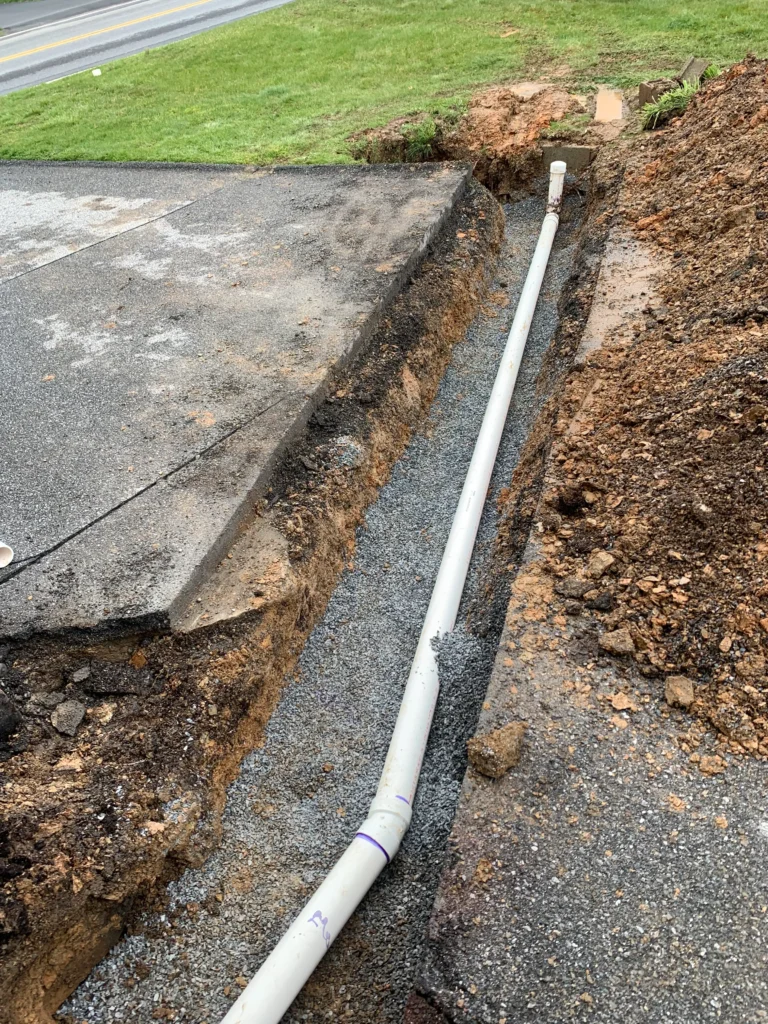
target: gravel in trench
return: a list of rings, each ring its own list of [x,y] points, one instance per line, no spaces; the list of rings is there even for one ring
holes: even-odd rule
[[[507,207],[506,237],[492,289],[508,291],[509,307],[486,306],[455,351],[423,431],[415,437],[359,529],[353,568],[343,575],[267,728],[264,746],[248,756],[229,792],[221,846],[200,869],[188,870],[170,886],[166,913],[147,913],[77,990],[60,1012],[88,1024],[164,1020],[216,1024],[353,836],[373,796],[439,562],[497,366],[541,224],[544,201],[538,196]],[[349,1019],[365,1024],[399,1022],[422,957],[422,947],[465,766],[465,745],[474,728],[494,657],[505,604],[502,594],[495,621],[479,635],[466,629],[464,612],[481,590],[496,531],[496,496],[509,479],[543,396],[536,396],[536,378],[557,323],[556,304],[573,262],[575,224],[561,226],[534,320],[456,628],[440,647],[441,692],[415,805],[413,824],[395,861],[386,869],[285,1018],[289,1022]]]

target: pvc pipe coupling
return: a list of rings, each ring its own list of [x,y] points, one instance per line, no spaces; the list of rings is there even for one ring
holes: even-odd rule
[[[367,839],[378,847],[385,856],[388,863],[393,859],[411,822],[412,810],[409,802],[403,797],[393,797],[377,794],[372,802],[368,816],[356,833],[357,837]]]

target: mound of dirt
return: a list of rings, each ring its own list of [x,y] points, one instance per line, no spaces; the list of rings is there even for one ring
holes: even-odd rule
[[[623,656],[634,657],[648,676],[684,675],[695,683],[691,711],[735,751],[768,756],[768,506],[765,501],[768,463],[768,63],[749,58],[704,87],[683,117],[630,149],[621,212],[639,237],[663,249],[670,268],[660,286],[661,301],[645,308],[630,340],[616,340],[569,382],[571,402],[591,391],[586,428],[564,434],[555,447],[556,474],[547,496],[550,568],[558,578],[557,590],[601,620],[604,636],[627,636]],[[687,741],[694,750],[702,724],[693,724]],[[575,593],[582,581],[588,582],[591,593]]]
[[[559,88],[540,83],[524,83],[516,85],[493,87],[474,95],[465,114],[457,124],[441,118],[433,119],[419,115],[397,118],[384,126],[357,133],[350,138],[354,155],[370,163],[434,160],[470,160],[476,163],[475,176],[488,188],[500,197],[512,194],[518,181],[540,168],[536,145],[543,132],[554,122],[562,120],[567,114],[584,111],[583,100]]]

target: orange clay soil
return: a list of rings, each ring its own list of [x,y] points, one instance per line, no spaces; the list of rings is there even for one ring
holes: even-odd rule
[[[518,182],[531,174],[540,172],[540,157],[536,144],[547,127],[569,114],[584,111],[583,100],[558,87],[541,83],[522,83],[517,85],[496,86],[475,95],[470,102],[466,113],[456,125],[436,118],[434,137],[420,148],[413,143],[414,127],[424,126],[426,119],[422,114],[399,118],[382,127],[357,133],[350,138],[355,156],[373,163],[413,160],[471,160],[475,162],[475,176],[500,197],[513,193]]]
[[[749,58],[703,88],[680,119],[629,146],[620,218],[668,264],[652,306],[646,306],[626,336],[615,336],[567,384],[553,456],[554,471],[542,507],[542,540],[557,593],[573,615],[586,612],[600,621],[603,651],[633,660],[663,688],[669,676],[686,676],[694,686],[690,748],[695,749],[703,727],[714,728],[732,751],[768,757],[768,504],[765,497],[768,468],[768,63]],[[578,432],[569,428],[570,415],[589,393]],[[670,699],[685,694],[686,684],[673,680]]]

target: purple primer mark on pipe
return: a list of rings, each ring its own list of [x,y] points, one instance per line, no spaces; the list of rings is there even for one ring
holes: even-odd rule
[[[390,862],[390,858],[387,852],[381,844],[371,837],[364,833],[358,832],[355,838],[362,838],[378,848],[384,855],[388,865]]]
[[[327,949],[329,949],[332,942],[332,938],[329,931],[327,929],[328,921],[328,917],[323,917],[322,912],[317,909],[307,923],[314,923],[316,927],[320,928]]]
[[[397,799],[405,803],[410,806],[410,801],[406,798],[405,797],[400,795],[396,795],[396,799]]]

